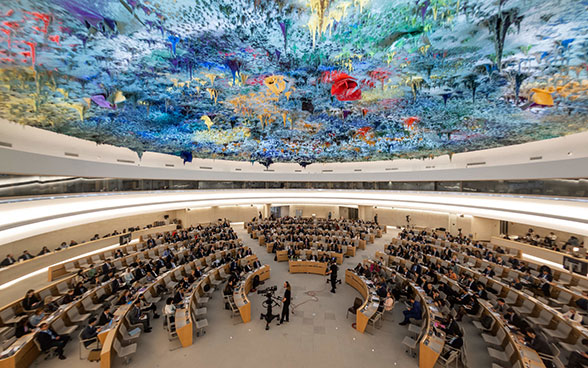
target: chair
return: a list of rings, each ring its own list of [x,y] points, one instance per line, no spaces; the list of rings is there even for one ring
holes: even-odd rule
[[[496,320],[493,317],[489,328],[487,329],[483,326],[481,322],[477,320],[473,320],[472,322],[476,328],[480,330],[481,331],[491,331],[494,325]]]
[[[101,348],[100,343],[100,342],[97,337],[95,337],[88,339],[83,340],[81,334],[82,336],[83,331],[80,331],[79,336],[78,334],[79,342],[79,356],[80,360],[83,360],[88,358],[89,353],[93,350],[99,349]],[[85,343],[90,343],[87,347]]]
[[[70,262],[65,264],[65,268],[66,272],[71,273],[76,273],[81,269],[76,267],[75,268],[74,262]]]
[[[437,361],[438,362],[444,367],[448,367],[451,363],[455,363],[455,367],[457,368],[458,366],[458,358],[460,351],[461,350],[454,349],[448,346],[447,345],[447,349],[451,349],[448,357],[444,359],[443,355],[440,355]]]
[[[203,319],[207,314],[207,308],[197,308],[194,312],[195,321],[196,320]]]
[[[69,335],[73,333],[77,328],[77,325],[67,326],[64,323],[63,319],[61,318],[57,318],[51,325],[57,334],[62,335]]]
[[[98,310],[102,308],[102,305],[93,303],[91,297],[87,297],[82,300],[82,305],[85,311],[90,313],[91,314],[95,314],[99,311]]]
[[[406,353],[407,352],[409,352],[412,357],[416,357],[416,351],[418,344],[418,339],[415,340],[408,336],[405,336],[405,337],[402,342],[403,345],[407,347]]]
[[[120,342],[118,338],[115,338],[113,345],[114,350],[120,358],[122,358],[125,365],[129,363],[132,355],[136,352],[137,345],[136,343],[122,347]]]
[[[376,311],[372,317],[368,320],[368,325],[370,325],[370,324],[375,328],[381,328],[383,312],[379,311]],[[380,327],[378,327],[378,322],[380,323]]]
[[[564,321],[560,321],[557,326],[555,330],[556,331],[549,332],[549,334],[552,339],[561,340],[566,340],[570,334],[572,330],[572,326],[565,322]]]
[[[348,318],[348,314],[351,313],[354,315],[357,313],[357,309],[363,304],[363,300],[361,298],[357,297],[356,297],[354,301],[354,302],[353,306],[348,308],[346,316],[346,320]]]
[[[549,310],[543,309],[540,313],[538,317],[527,317],[528,320],[534,325],[545,327],[547,327],[551,322],[554,316],[553,315]]]
[[[506,336],[505,330],[503,328],[499,328],[496,334],[496,336],[490,335],[491,334],[482,333],[482,339],[488,344],[490,344],[496,346],[502,346],[502,344]]]
[[[133,334],[130,334],[127,328],[125,322],[121,323],[119,328],[120,336],[125,344],[126,345],[136,342],[136,341],[140,336],[141,335],[141,331],[140,330],[138,332],[136,328],[132,330]]]
[[[507,295],[505,299],[505,303],[509,305],[515,305],[517,301],[518,297],[518,294],[515,292],[511,290],[510,290]]]
[[[16,324],[22,320],[28,318],[26,315],[16,316],[12,307],[8,307],[1,311],[0,312],[0,318],[5,325],[7,325]]]
[[[414,334],[415,338],[422,332],[422,327],[418,325],[410,323],[408,329],[409,332],[413,334]]]
[[[205,329],[208,325],[208,323],[207,319],[204,319],[196,321],[196,326],[197,336],[200,336],[200,333],[204,334],[206,333]]]
[[[549,302],[556,307],[562,307],[569,304],[572,298],[572,294],[562,290],[559,294],[557,299],[550,299]]]
[[[40,290],[39,295],[40,299],[44,301],[46,303],[50,303],[55,301],[61,298],[61,296],[56,296],[52,295],[50,289],[45,289],[41,291]]]
[[[7,328],[0,336],[0,347],[3,351],[13,344],[17,339],[15,335],[16,328]]]
[[[168,340],[172,341],[178,337],[176,329],[175,322],[172,322],[171,319],[172,316],[170,315],[165,315],[165,317],[166,323],[168,327],[166,329],[168,333]]]
[[[139,328],[141,331],[142,332],[144,331],[144,327],[145,327],[143,323],[132,324],[129,319],[128,313],[127,315],[125,315],[126,322],[128,323],[128,329],[133,330],[136,328]]]
[[[57,284],[57,288],[60,295],[66,295],[69,289],[69,285],[66,283],[68,282],[61,282]]]
[[[509,342],[506,346],[504,351],[497,350],[492,348],[488,348],[488,352],[490,356],[493,360],[498,362],[500,364],[507,366],[510,364],[510,359],[514,353],[514,349],[513,345]]]
[[[33,340],[36,346],[40,353],[44,354],[44,360],[46,360],[52,357],[56,356],[56,352],[57,348],[56,346],[53,346],[48,349],[44,350],[41,349],[41,346],[37,339],[36,335],[35,338]]]
[[[149,289],[147,293],[146,291],[143,295],[145,296],[145,298],[149,303],[156,304],[161,300],[161,297],[153,295],[153,289]]]
[[[76,306],[73,306],[67,313],[67,315],[72,323],[79,325],[83,324],[88,318],[90,318],[91,314],[80,314]]]
[[[531,315],[535,307],[535,303],[531,300],[529,299],[525,299],[523,303],[520,307],[515,306],[513,308],[517,314],[522,315]]]
[[[195,297],[198,307],[204,307],[208,305],[209,299],[208,297],[201,297],[196,291],[195,296]]]

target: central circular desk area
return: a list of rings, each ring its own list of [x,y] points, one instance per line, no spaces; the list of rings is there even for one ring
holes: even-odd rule
[[[291,260],[289,262],[289,272],[293,274],[296,273],[309,273],[321,275],[325,275],[327,270],[327,264],[326,262]]]

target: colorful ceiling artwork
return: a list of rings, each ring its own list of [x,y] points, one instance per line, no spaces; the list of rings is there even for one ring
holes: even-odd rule
[[[0,6],[0,118],[97,142],[130,148],[140,155],[147,151],[175,154],[189,161],[195,157],[259,162],[267,166],[274,162],[296,162],[303,166],[317,162],[384,160],[399,158],[424,158],[540,140],[588,130],[588,0],[108,0],[4,0]]]

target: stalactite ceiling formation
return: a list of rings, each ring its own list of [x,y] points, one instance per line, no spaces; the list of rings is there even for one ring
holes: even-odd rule
[[[140,155],[147,150],[178,155],[189,161],[194,157],[260,162],[266,165],[276,162],[297,162],[304,166],[316,162],[357,161],[431,157],[550,138],[588,129],[588,1],[582,0],[150,0],[6,0],[0,6],[0,118],[106,144],[128,147]]]

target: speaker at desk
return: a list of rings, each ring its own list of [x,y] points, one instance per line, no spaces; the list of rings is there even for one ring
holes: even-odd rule
[[[588,275],[588,263],[577,259],[566,256],[564,256],[563,264],[564,268],[571,271],[572,272],[580,274],[585,276]]]

